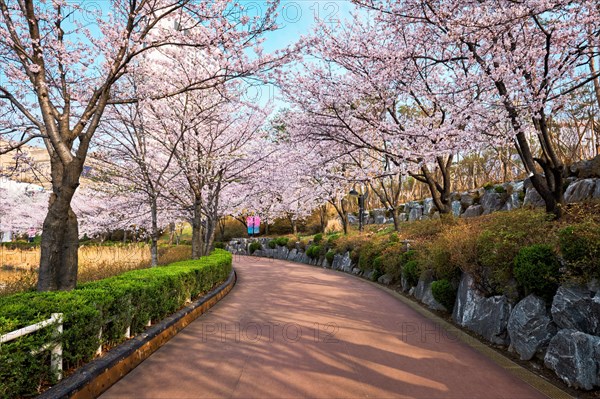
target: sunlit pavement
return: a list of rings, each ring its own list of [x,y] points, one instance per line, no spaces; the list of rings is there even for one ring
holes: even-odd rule
[[[544,396],[390,295],[368,283],[342,273],[289,262],[258,258],[238,257],[233,261],[239,278],[234,290],[206,314],[200,317],[104,394],[101,398],[285,398],[300,397],[321,398],[388,397],[411,398],[536,398]]]

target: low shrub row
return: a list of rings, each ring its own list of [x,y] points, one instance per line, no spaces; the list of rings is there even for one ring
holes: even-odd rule
[[[227,278],[232,269],[232,255],[225,251],[217,249],[209,256],[196,260],[177,262],[164,267],[131,271],[114,277],[79,285],[76,290],[65,292],[28,292],[0,298],[0,335],[49,318],[52,313],[64,313],[64,332],[59,338],[63,347],[63,364],[66,369],[75,368],[92,359],[100,345],[113,346],[125,340],[125,333],[128,327],[133,335],[144,330],[149,321],[158,321],[180,309],[192,298],[206,292]],[[18,397],[35,395],[45,386],[53,383],[48,350],[34,356],[41,346],[52,340],[52,328],[48,328],[0,346],[0,397]]]
[[[509,212],[499,212],[473,219],[463,219],[446,216],[440,218],[402,224],[399,232],[394,232],[384,227],[362,234],[347,235],[331,234],[300,238],[293,242],[294,246],[306,250],[306,254],[312,259],[324,256],[331,265],[336,254],[350,253],[351,261],[374,280],[385,273],[394,281],[398,282],[402,279],[407,286],[415,286],[424,272],[437,283],[432,288],[433,296],[447,308],[453,304],[462,271],[468,273],[473,277],[475,285],[483,295],[506,295],[513,303],[531,293],[550,301],[560,283],[568,281],[585,282],[600,278],[600,214],[592,210],[572,212],[559,222],[541,210],[520,209]]]
[[[268,246],[270,247],[268,248],[274,249],[278,247],[276,246],[287,246],[290,240],[286,237],[279,237],[269,241]]]

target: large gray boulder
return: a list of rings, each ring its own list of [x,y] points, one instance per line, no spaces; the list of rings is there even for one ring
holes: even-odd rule
[[[421,301],[424,295],[427,288],[431,283],[433,280],[429,274],[425,272],[418,281],[413,294],[416,299],[420,301]]]
[[[468,274],[463,272],[459,285],[452,315],[452,319],[457,323],[463,326],[466,324],[466,321],[471,319],[474,307],[470,305],[476,301],[481,297],[473,288],[473,278]]]
[[[411,222],[416,221],[421,219],[423,215],[423,208],[421,205],[417,204],[411,204],[409,213],[408,214],[408,221]]]
[[[359,222],[359,221],[358,217],[352,214],[348,214],[347,217],[348,223],[351,224],[358,224]]]
[[[406,293],[413,287],[409,286],[409,285],[408,281],[404,274],[405,273],[401,273],[401,277],[400,281],[401,285],[401,290],[402,292]]]
[[[492,343],[502,345],[508,345],[510,341],[507,331],[508,320],[511,312],[511,306],[508,300],[505,296],[492,296],[494,297],[484,298],[476,302],[472,318],[466,322],[465,327],[479,334]]]
[[[429,282],[425,287],[422,295],[421,302],[431,309],[435,310],[446,311],[447,311],[446,307],[436,301],[432,293],[432,289],[431,286],[432,282]]]
[[[507,183],[510,184],[512,187],[512,192],[515,193],[521,192],[524,191],[524,181],[514,181],[516,182]]]
[[[350,252],[346,252],[342,258],[341,261],[340,265],[340,269],[345,272],[351,272],[351,271],[353,267],[352,262],[350,256]]]
[[[594,336],[570,329],[562,329],[554,336],[550,342],[544,358],[544,364],[555,372],[564,382],[570,386],[581,389],[590,390],[599,385],[600,341],[600,337]]]
[[[537,191],[532,187],[530,187],[526,189],[526,193],[524,199],[523,204],[535,207],[541,207],[545,205],[545,203],[543,199]]]
[[[553,300],[551,311],[554,322],[562,329],[572,329],[581,331],[588,334],[600,335],[600,298],[597,293],[594,297],[593,292],[584,287],[574,287],[560,286]]]
[[[474,194],[468,193],[462,193],[460,197],[460,201],[462,209],[465,210],[467,209],[474,204]]]
[[[289,249],[287,260],[294,261],[298,252],[298,249],[294,248],[290,250]]]
[[[288,250],[287,246],[277,246],[275,254],[275,257],[278,259],[284,260],[288,258],[289,252],[289,248]]]
[[[452,317],[455,322],[482,336],[487,340],[495,344],[504,345],[508,345],[509,341],[507,329],[508,320],[511,312],[511,306],[508,300],[505,296],[495,296],[487,298],[483,297],[474,287],[472,278],[467,274],[463,274],[459,287]]]
[[[513,310],[509,318],[507,328],[510,339],[510,348],[518,353],[522,360],[529,360],[535,356],[539,351],[544,349],[556,333],[556,327],[547,313],[545,301],[534,295],[529,295],[518,303]]]
[[[574,163],[569,168],[571,175],[580,178],[600,178],[600,154],[594,158],[590,160],[586,160]]]
[[[468,218],[477,217],[483,214],[484,210],[483,206],[479,205],[471,205],[466,209],[462,215],[459,216],[462,218]]]
[[[382,224],[386,223],[387,220],[385,214],[386,216],[386,210],[384,209],[375,209],[371,211],[371,212],[373,219],[373,223],[376,224]]]
[[[565,201],[568,203],[572,203],[581,202],[588,199],[592,199],[596,186],[596,179],[581,179],[583,180],[578,180],[569,185],[564,195]]]
[[[504,195],[496,192],[493,190],[487,190],[484,194],[480,199],[480,204],[483,208],[483,214],[489,214],[493,212],[499,211],[503,207],[504,203]]]
[[[336,254],[335,253],[333,262],[331,268],[335,270],[341,270],[347,272],[351,272],[352,270],[352,264],[350,256],[350,252],[346,251],[343,255],[341,254]]]
[[[424,199],[423,208],[423,215],[425,215],[430,216],[435,210],[433,200],[431,197]]]
[[[392,276],[388,274],[383,274],[385,275],[380,276],[377,281],[381,284],[386,285],[390,285],[393,280]]]
[[[226,250],[232,253],[233,254],[245,255],[248,253],[247,250],[249,244],[249,240],[242,238],[238,239],[234,239],[229,242],[226,246]]]
[[[513,193],[509,194],[501,210],[506,211],[517,209],[521,207],[521,202],[519,198],[519,192],[511,192]]]
[[[458,217],[460,214],[462,210],[462,206],[460,201],[458,200],[456,200],[451,202],[451,206],[452,214],[456,217]]]

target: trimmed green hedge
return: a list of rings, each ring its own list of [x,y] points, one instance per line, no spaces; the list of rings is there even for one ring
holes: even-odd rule
[[[0,298],[0,335],[49,318],[52,313],[64,313],[64,332],[60,338],[63,346],[63,364],[65,369],[77,367],[91,360],[100,344],[113,346],[125,340],[125,329],[130,326],[132,335],[143,331],[149,320],[158,321],[180,309],[188,300],[208,291],[226,279],[232,270],[232,254],[217,248],[211,255],[200,259],[178,262],[162,267],[130,271],[118,276],[79,285],[76,290],[65,292],[28,292]],[[30,396],[39,393],[41,387],[54,383],[50,368],[49,353],[45,352],[35,356],[30,353],[50,340],[53,328],[46,328],[38,332],[0,346],[0,398]],[[98,335],[102,328],[102,337]]]

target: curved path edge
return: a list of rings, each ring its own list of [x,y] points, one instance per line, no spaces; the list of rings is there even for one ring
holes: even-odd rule
[[[547,380],[516,363],[512,360],[461,329],[453,324],[435,314],[420,304],[389,288],[357,276],[353,277],[367,282],[386,292],[414,310],[426,318],[438,325],[448,333],[480,353],[508,372],[534,388],[541,393],[550,398],[555,399],[571,399],[575,398],[568,393]]]
[[[237,280],[235,270],[232,271],[226,281],[208,293],[172,315],[164,319],[131,339],[107,352],[105,356],[94,360],[78,369],[74,373],[40,395],[40,399],[62,398],[66,397],[79,399],[84,398],[96,398],[126,375],[184,328],[216,304],[231,291]]]

